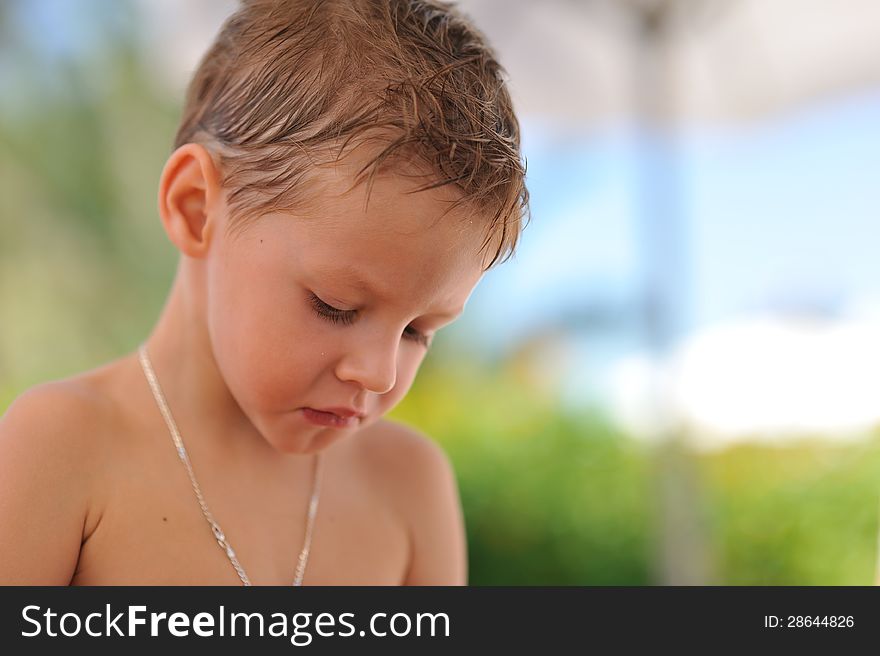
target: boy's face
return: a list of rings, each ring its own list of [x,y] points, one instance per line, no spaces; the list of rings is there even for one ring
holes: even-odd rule
[[[469,219],[465,208],[453,210],[441,219],[457,192],[444,188],[408,194],[420,182],[389,174],[376,177],[367,205],[365,184],[346,192],[351,183],[350,168],[323,169],[314,185],[320,199],[298,214],[273,214],[257,219],[236,236],[225,236],[225,225],[218,226],[208,255],[206,281],[206,321],[216,361],[224,380],[243,412],[277,451],[292,453],[314,452],[376,420],[398,403],[409,389],[434,333],[458,317],[483,272],[485,260],[480,252],[483,222]],[[338,419],[341,409],[350,409],[364,416]],[[313,411],[336,409],[333,415]]]

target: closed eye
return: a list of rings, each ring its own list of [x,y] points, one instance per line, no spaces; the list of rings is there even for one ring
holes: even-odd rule
[[[343,310],[336,308],[320,299],[316,294],[310,292],[309,297],[309,301],[313,309],[317,315],[326,320],[336,324],[349,325],[353,324],[357,316],[357,310]],[[426,349],[430,346],[431,337],[417,330],[411,326],[407,326],[403,333],[403,337],[421,345]]]
[[[408,326],[404,331],[404,337],[405,337],[418,343],[427,349],[430,345],[431,341],[430,337],[423,333],[412,328],[412,326]]]
[[[321,317],[331,322],[345,325],[349,325],[353,323],[356,317],[357,310],[342,310],[334,307],[326,303],[313,293],[310,293],[309,300],[316,313]]]

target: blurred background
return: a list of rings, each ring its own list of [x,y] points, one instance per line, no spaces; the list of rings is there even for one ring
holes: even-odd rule
[[[880,488],[880,257],[875,256],[880,183],[880,3],[862,0],[470,0],[459,3],[491,39],[507,69],[522,128],[534,216],[515,258],[485,276],[460,322],[439,338],[408,398],[392,413],[442,442],[456,466],[466,516],[472,584],[637,585],[670,584],[865,585],[876,579]],[[0,4],[0,412],[30,385],[82,371],[133,350],[153,326],[170,285],[177,258],[159,225],[155,198],[159,174],[171,147],[186,82],[233,2],[226,0],[3,0]]]

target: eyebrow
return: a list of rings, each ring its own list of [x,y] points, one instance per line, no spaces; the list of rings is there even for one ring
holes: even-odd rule
[[[371,296],[382,299],[383,295],[374,289],[361,275],[352,265],[343,264],[335,268],[331,269],[327,268],[318,268],[317,272],[319,276],[325,276],[329,278],[340,278],[344,279],[346,283]],[[462,314],[464,307],[445,312],[430,312],[421,316],[448,320],[452,321]]]

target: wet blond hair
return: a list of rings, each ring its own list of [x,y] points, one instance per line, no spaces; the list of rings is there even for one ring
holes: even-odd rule
[[[309,173],[318,165],[335,162],[350,148],[372,142],[371,158],[357,176],[370,182],[383,167],[428,172],[421,190],[453,184],[461,193],[460,202],[486,216],[484,250],[494,243],[496,250],[487,268],[512,255],[529,212],[518,126],[502,69],[483,35],[449,4],[431,0],[245,0],[224,25],[198,67],[189,86],[174,148],[189,142],[203,143],[217,159],[234,226],[268,212],[292,209],[307,198]]]

